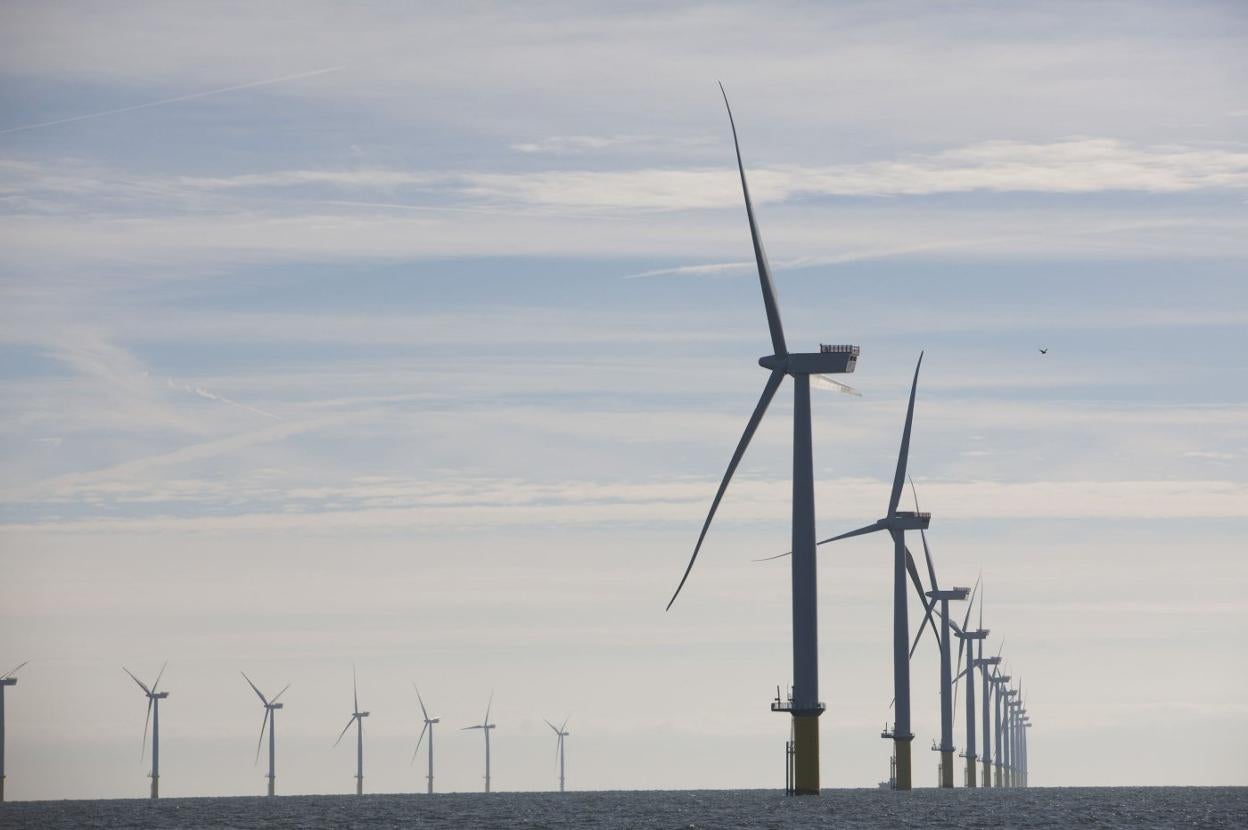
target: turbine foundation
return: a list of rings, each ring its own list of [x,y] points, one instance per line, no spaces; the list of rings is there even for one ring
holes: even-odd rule
[[[940,788],[954,788],[954,753],[950,750],[941,750],[940,754],[941,758],[940,767],[941,775]]]
[[[912,789],[911,772],[911,744],[912,738],[894,738],[894,749],[896,761],[896,774],[895,789],[908,791]]]
[[[798,795],[818,795],[820,791],[819,724],[819,717],[817,713],[807,714],[795,714],[793,716],[794,750],[794,771],[793,792]]]
[[[968,756],[966,760],[966,786],[969,788],[977,788],[977,766],[975,756]]]

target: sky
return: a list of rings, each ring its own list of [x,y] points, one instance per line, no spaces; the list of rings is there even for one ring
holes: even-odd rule
[[[331,745],[350,715],[353,665],[366,721],[366,790],[400,792],[423,788],[415,682],[437,716],[437,788],[478,790],[484,765],[478,723],[493,692],[493,788],[530,791],[557,787],[552,722],[568,719],[569,789],[781,787],[788,723],[767,705],[792,672],[788,569],[752,560],[788,550],[791,384],[784,385],[734,479],[680,600],[665,614],[717,485],[766,377],[756,358],[771,351],[718,81],[730,95],[791,350],[858,343],[857,398],[816,390],[814,436],[819,538],[874,521],[886,507],[913,365],[924,350],[910,460],[941,585],[983,583],[984,623],[1027,699],[1033,786],[1248,783],[1248,568],[1241,549],[1248,526],[1248,10],[1234,2],[707,4],[108,3],[5,2],[0,13],[0,670],[30,659],[7,694],[8,798],[142,797],[144,697],[121,666],[150,681],[165,662],[161,786],[164,796],[263,793],[254,751],[263,712],[240,670],[270,694],[290,682],[278,723],[278,792],[352,792],[353,751]],[[870,787],[887,775],[891,687],[890,543],[876,534],[819,549],[823,786]],[[928,639],[912,660],[915,785],[936,784],[939,656]]]

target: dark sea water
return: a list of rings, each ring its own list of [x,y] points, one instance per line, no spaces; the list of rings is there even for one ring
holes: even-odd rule
[[[909,793],[875,790],[832,790],[817,798],[788,798],[775,791],[673,791],[481,794],[253,797],[167,799],[154,803],[144,800],[114,800],[11,803],[0,805],[0,828],[303,828],[338,827],[491,828],[1111,828],[1248,828],[1248,787],[1231,788],[1032,788],[1024,790],[919,790]]]

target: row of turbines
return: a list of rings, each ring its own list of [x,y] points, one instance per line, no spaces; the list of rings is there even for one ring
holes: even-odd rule
[[[893,669],[895,720],[881,735],[893,742],[890,785],[899,791],[912,789],[910,659],[926,626],[931,628],[940,648],[941,738],[937,748],[941,755],[940,786],[953,787],[953,696],[952,635],[959,639],[958,665],[966,654],[966,667],[955,679],[967,678],[966,786],[976,786],[976,761],[974,681],[977,669],[983,686],[984,786],[1026,786],[1026,729],[1031,725],[1020,692],[1009,685],[1012,678],[1000,672],[1001,656],[984,658],[983,643],[989,632],[981,626],[969,631],[970,604],[961,626],[950,617],[949,602],[965,601],[973,590],[959,587],[940,590],[926,536],[932,514],[920,511],[915,494],[915,511],[901,510],[922,352],[915,369],[891,492],[884,516],[869,525],[816,542],[810,389],[812,380],[855,396],[858,392],[828,376],[853,372],[861,350],[855,345],[821,345],[817,353],[795,353],[788,350],[773,279],[749,193],[735,123],[721,84],[728,114],[773,352],[757,360],[770,374],[716,492],[688,565],[667,607],[669,611],[687,581],[727,487],[767,409],[786,377],[794,378],[792,514],[791,551],[767,559],[789,558],[791,570],[793,645],[793,680],[787,699],[775,698],[771,710],[791,715],[791,739],[786,753],[788,790],[800,794],[820,793],[819,718],[825,709],[818,690],[817,593],[817,547],[827,543],[886,530],[893,542]],[[931,590],[925,590],[904,534],[918,530],[922,536]],[[912,643],[908,616],[908,581],[927,612]],[[988,693],[996,697],[995,754],[988,749]],[[932,615],[939,608],[942,629],[938,632]]]
[[[147,698],[147,713],[142,741],[141,759],[146,755],[149,731],[151,738],[150,799],[159,799],[160,759],[160,703],[169,697],[170,692],[159,688],[167,664],[161,668],[150,687],[124,666],[123,670],[139,687]],[[267,734],[268,750],[267,795],[274,796],[276,791],[276,715],[284,706],[280,699],[290,687],[289,683],[271,698],[267,697],[245,673],[240,672],[265,709],[256,750],[257,764]],[[353,669],[353,705],[350,718],[332,746],[337,747],[353,725],[356,729],[356,796],[364,793],[364,739],[363,722],[371,713],[360,709],[357,678]],[[423,744],[427,752],[426,793],[434,793],[434,738],[433,727],[441,722],[440,718],[430,716],[418,688],[413,684],[421,710],[423,725],[412,755],[413,764]],[[5,756],[4,751],[4,690],[17,684],[16,672],[25,666],[24,662],[0,678],[0,802],[4,801]],[[482,730],[484,736],[485,758],[484,792],[491,792],[490,732],[497,727],[491,720],[492,692],[482,722],[462,727],[461,731]],[[557,727],[549,720],[544,721],[555,732],[559,777],[559,792],[565,792],[565,740],[570,734],[566,729],[568,718]]]

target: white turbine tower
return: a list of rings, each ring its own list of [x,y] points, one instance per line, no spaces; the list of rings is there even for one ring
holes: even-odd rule
[[[5,689],[10,686],[15,686],[17,682],[16,672],[26,665],[28,661],[18,665],[0,678],[0,803],[4,803],[5,797],[4,783],[6,774],[5,757]]]
[[[559,766],[559,777],[560,793],[565,792],[565,738],[570,735],[565,729],[568,719],[566,717],[564,721],[558,728],[548,720],[545,721],[555,733],[557,737],[557,743],[556,750]]]
[[[152,766],[149,775],[151,780],[150,799],[159,799],[159,702],[169,696],[169,692],[161,692],[157,691],[160,680],[167,665],[167,661],[162,667],[155,681],[150,688],[136,677],[133,673],[123,666],[123,669],[145,693],[148,703],[141,753],[141,761],[144,756],[146,749],[147,732],[150,724],[152,735]]]
[[[257,764],[267,725],[269,737],[268,775],[267,796],[275,796],[275,716],[276,710],[282,709],[284,705],[277,701],[290,686],[289,682],[271,701],[265,697],[245,673],[240,672],[249,685],[261,700],[265,709],[265,713],[257,745],[255,762]]]
[[[482,723],[462,728],[461,731],[480,729],[483,731],[485,742],[485,764],[484,791],[489,794],[491,785],[490,752],[490,731],[494,729],[495,725],[490,722],[490,715],[493,693],[491,693],[483,721]]]
[[[427,731],[429,739],[427,749],[427,794],[433,794],[434,744],[433,725],[440,722],[440,718],[430,718],[417,687],[413,684],[421,707],[424,724],[412,757],[412,764],[415,760]]]
[[[363,719],[371,714],[367,711],[360,711],[358,704],[358,685],[354,665],[353,667],[353,712],[348,722],[334,743],[334,748],[341,742],[342,738],[354,723],[357,728],[357,773],[355,777],[357,781],[356,794],[363,795],[363,748],[362,727]]]

